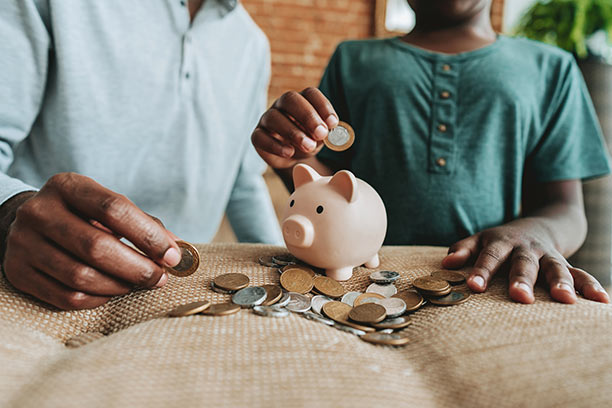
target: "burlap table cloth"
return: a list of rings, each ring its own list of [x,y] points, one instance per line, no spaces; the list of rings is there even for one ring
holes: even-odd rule
[[[0,407],[166,407],[170,406],[259,407],[495,407],[612,406],[612,307],[580,299],[574,306],[553,303],[543,289],[537,289],[535,305],[518,305],[507,299],[505,279],[497,279],[485,294],[474,295],[468,303],[451,307],[426,306],[412,315],[413,323],[405,332],[413,339],[408,346],[397,348],[371,345],[350,334],[292,314],[287,318],[265,318],[245,310],[228,317],[195,316],[182,318],[159,317],[177,305],[206,298],[218,303],[229,299],[208,289],[212,278],[227,271],[248,274],[253,285],[279,283],[278,271],[258,265],[258,256],[282,253],[284,249],[261,245],[217,244],[199,246],[203,261],[197,273],[187,278],[171,278],[163,289],[136,292],[116,299],[94,310],[63,312],[52,310],[10,288],[6,281],[0,281]],[[382,268],[401,272],[400,290],[407,288],[411,279],[437,270],[446,249],[427,247],[385,247],[381,254]],[[360,268],[345,286],[347,290],[366,290],[370,271]],[[78,349],[65,347],[66,341],[83,343]]]

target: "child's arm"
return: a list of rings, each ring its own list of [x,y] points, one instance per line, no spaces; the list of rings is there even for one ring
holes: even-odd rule
[[[525,216],[498,227],[485,230],[452,245],[447,256],[443,261],[443,266],[449,268],[458,268],[473,262],[474,267],[468,280],[469,287],[476,292],[483,292],[495,273],[507,266],[509,273],[509,295],[513,300],[524,303],[534,302],[533,289],[539,274],[543,276],[548,285],[551,296],[562,303],[574,303],[576,299],[576,290],[588,299],[608,303],[610,298],[594,277],[582,270],[571,266],[565,259],[578,249],[584,240],[587,228],[583,205],[582,187],[580,180],[569,180],[543,183],[534,186],[524,193],[525,200],[523,204]]]
[[[284,94],[264,113],[252,135],[252,143],[259,154],[280,176],[289,190],[293,191],[292,171],[293,167],[300,162],[308,164],[323,175],[332,175],[335,169],[331,169],[316,158],[317,153],[323,148],[323,140],[327,137],[329,130],[338,124],[338,116],[327,98],[317,88],[306,88],[300,93],[293,91]]]

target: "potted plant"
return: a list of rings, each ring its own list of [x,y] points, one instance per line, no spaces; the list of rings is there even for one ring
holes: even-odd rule
[[[570,52],[576,57],[595,106],[609,150],[612,145],[612,45],[612,0],[541,0],[533,4],[522,17],[514,31],[515,34],[557,46]],[[589,231],[587,238],[583,246],[570,260],[573,265],[581,267],[596,276],[604,286],[611,286],[612,272],[612,178],[606,178],[585,182],[583,186]]]

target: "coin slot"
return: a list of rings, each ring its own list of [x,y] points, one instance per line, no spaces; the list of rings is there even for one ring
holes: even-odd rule
[[[324,210],[323,206],[319,205],[316,209],[316,212],[319,214],[321,214]]]

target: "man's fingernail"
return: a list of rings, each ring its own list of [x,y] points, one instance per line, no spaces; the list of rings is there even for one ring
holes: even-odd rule
[[[523,282],[518,282],[514,285],[518,288],[526,293],[531,294],[532,292],[532,291],[531,287],[527,284]]]
[[[181,258],[181,256],[178,250],[172,247],[165,252],[163,259],[164,263],[171,267],[175,266],[180,262]]]
[[[558,285],[557,283],[557,287],[560,291],[561,290],[568,292],[572,294],[574,293],[574,290],[567,284],[563,283],[559,283]]]
[[[332,114],[327,117],[326,122],[330,129],[335,127],[337,126],[339,121],[337,117],[336,116]]]
[[[302,140],[302,144],[304,147],[305,148],[310,151],[316,147],[316,143],[311,139],[309,138],[305,138]]]
[[[155,287],[160,287],[164,286],[167,282],[168,278],[168,275],[165,273],[163,273],[159,280],[155,285]]]
[[[485,281],[483,277],[478,275],[477,275],[472,278],[473,283],[474,283],[481,288],[484,288],[485,284]]]
[[[317,140],[321,140],[325,139],[328,135],[329,133],[328,129],[324,126],[322,125],[320,125],[315,128],[314,135]]]

